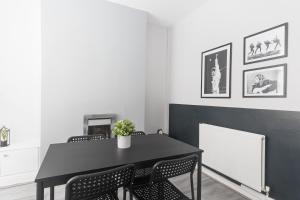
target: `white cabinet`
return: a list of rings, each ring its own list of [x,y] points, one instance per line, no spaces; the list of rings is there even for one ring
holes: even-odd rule
[[[15,175],[16,174],[29,172],[33,171],[37,169],[37,157],[38,157],[36,148],[26,148],[28,149],[15,150],[3,152],[0,154],[1,160],[1,176]]]
[[[0,187],[4,187],[23,183],[35,181],[34,180],[38,167],[39,161],[39,147],[36,145],[11,145],[11,146],[0,149]]]

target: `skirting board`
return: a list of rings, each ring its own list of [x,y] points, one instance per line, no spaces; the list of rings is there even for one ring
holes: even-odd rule
[[[202,167],[202,172],[213,179],[225,185],[235,191],[248,198],[252,200],[275,200],[273,199],[255,191],[247,187],[238,185],[219,175],[214,172],[203,166]]]
[[[28,183],[30,183],[34,182],[35,177],[37,173],[35,170],[34,172],[18,174],[10,176],[5,176],[0,178],[0,189],[11,187]]]

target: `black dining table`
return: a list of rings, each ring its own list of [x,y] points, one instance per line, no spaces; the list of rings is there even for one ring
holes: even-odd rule
[[[154,134],[156,135],[138,136],[132,136],[132,143],[130,148],[126,149],[117,149],[117,141],[115,138],[97,141],[89,141],[74,143],[69,143],[51,144],[47,152],[41,165],[35,180],[36,184],[36,200],[44,200],[44,188],[50,188],[50,200],[54,200],[54,187],[60,185],[66,184],[69,179],[75,176],[90,173],[102,171],[128,164],[135,164],[137,168],[151,167],[157,162],[163,160],[172,159],[193,154],[198,154],[197,181],[197,200],[201,200],[201,172],[202,150],[193,146],[166,136]]]

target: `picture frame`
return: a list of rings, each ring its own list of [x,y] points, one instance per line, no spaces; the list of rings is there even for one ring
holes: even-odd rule
[[[288,56],[288,23],[284,23],[257,33],[244,37],[244,44],[243,59],[244,65],[276,59],[283,58]]]
[[[232,43],[229,43],[203,52],[202,51],[201,74],[201,98],[231,98],[231,79],[232,57]]]
[[[243,71],[243,97],[246,98],[287,98],[287,64],[286,63],[264,67],[246,70]]]

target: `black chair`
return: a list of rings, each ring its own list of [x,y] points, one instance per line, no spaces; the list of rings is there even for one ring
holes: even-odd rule
[[[112,169],[107,171],[83,175],[76,176],[72,178],[67,182],[66,187],[65,196],[65,200],[118,200],[118,189],[122,187],[129,188],[130,193],[131,194],[131,188],[133,180],[135,168],[134,165],[128,165]],[[131,199],[133,198],[130,194]]]
[[[141,131],[135,131],[130,135],[133,136],[145,136],[146,135],[145,132]],[[117,138],[117,136],[114,137]]]
[[[145,132],[141,131],[135,131],[130,135],[135,136],[145,136],[146,135]]]
[[[106,135],[104,134],[95,134],[93,135],[89,135],[77,136],[73,136],[69,138],[68,138],[67,142],[69,143],[78,142],[88,141],[95,140],[101,140],[106,139]]]
[[[192,155],[177,159],[159,162],[154,165],[152,173],[150,177],[150,181],[145,184],[133,184],[132,189],[133,195],[139,200],[191,200],[186,196],[167,179],[189,173],[190,175],[191,192],[192,200],[196,199],[194,195],[193,174],[198,160],[198,155]]]

